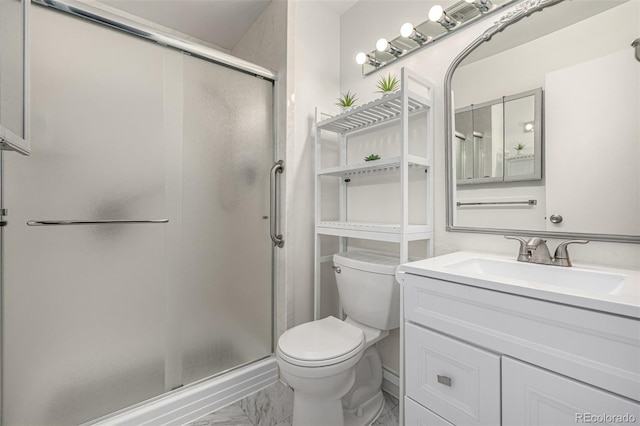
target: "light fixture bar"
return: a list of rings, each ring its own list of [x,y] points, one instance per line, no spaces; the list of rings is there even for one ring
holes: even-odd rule
[[[381,37],[376,44],[376,49],[367,53],[361,52],[356,57],[356,62],[361,65],[363,75],[367,75],[404,57],[437,41],[470,22],[483,18],[516,1],[517,0],[459,0],[458,2],[450,6],[446,10],[440,5],[433,6],[427,13],[429,19],[417,25],[407,22],[400,29],[400,35],[391,41]]]
[[[490,0],[464,0],[468,3],[471,4],[477,8],[481,13],[486,13],[490,11],[494,6]]]

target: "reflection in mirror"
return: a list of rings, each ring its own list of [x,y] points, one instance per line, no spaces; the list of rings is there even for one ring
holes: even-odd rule
[[[532,92],[505,98],[504,105],[504,168],[505,182],[511,181],[532,180],[540,179],[542,174],[541,168],[542,140],[543,127],[541,121],[542,89],[536,89]]]
[[[492,156],[493,140],[493,120],[501,116],[500,111],[496,110],[495,105],[491,105],[476,109],[472,111],[473,118],[474,172],[473,176],[475,179],[491,177],[495,168],[492,167]]]
[[[457,112],[447,117],[448,189],[448,230],[466,232],[531,234],[561,238],[579,237],[602,241],[640,242],[640,77],[640,63],[635,58],[630,43],[640,35],[640,2],[636,0],[601,0],[579,1],[548,0],[540,2],[524,2],[486,32],[490,37],[480,37],[455,60],[446,78],[447,110]],[[544,92],[544,112],[536,116],[535,97],[521,95],[539,88]],[[502,135],[496,115],[486,104],[491,99],[502,100]],[[544,150],[536,145],[536,139],[544,134]],[[538,176],[536,160],[543,166]],[[532,172],[538,180],[531,180]]]
[[[28,109],[26,88],[27,64],[28,59],[25,54],[27,40],[26,19],[30,2],[26,0],[0,0],[0,149],[16,150],[22,153],[28,153],[30,149],[26,132],[28,118],[26,114]]]
[[[504,97],[478,105],[472,105],[455,110],[455,136],[454,149],[457,185],[498,183],[527,180],[537,180],[541,178],[542,131],[541,122],[542,89],[536,89],[520,94]]]

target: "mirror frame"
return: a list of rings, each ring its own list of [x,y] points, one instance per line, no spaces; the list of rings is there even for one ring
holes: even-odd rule
[[[469,227],[455,226],[453,222],[454,212],[454,192],[456,184],[456,179],[453,175],[453,140],[454,136],[453,121],[454,107],[452,97],[452,77],[459,64],[474,50],[482,44],[511,25],[534,13],[566,0],[525,0],[516,5],[514,9],[502,17],[469,45],[453,60],[446,73],[444,85],[445,130],[445,159],[446,169],[445,173],[446,193],[446,231],[451,232],[477,233],[486,234],[532,236],[563,239],[585,239],[595,241],[600,241],[626,243],[640,243],[640,236],[613,234],[583,233],[551,231],[540,231],[521,229],[508,229]]]

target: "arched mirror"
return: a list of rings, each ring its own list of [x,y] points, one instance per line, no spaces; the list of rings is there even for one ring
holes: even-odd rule
[[[640,62],[635,57],[631,43],[640,36],[640,2],[636,0],[529,0],[521,3],[470,45],[455,59],[446,76],[445,93],[447,160],[447,231],[526,235],[559,238],[581,238],[604,241],[640,243]]]

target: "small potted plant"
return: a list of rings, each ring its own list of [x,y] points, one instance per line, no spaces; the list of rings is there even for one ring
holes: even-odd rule
[[[521,155],[526,147],[527,146],[523,143],[517,143],[514,147],[514,148],[516,151],[516,155]]]
[[[364,158],[364,160],[365,162],[378,160],[382,158],[378,155],[376,154],[372,154]]]
[[[342,109],[342,112],[344,112],[355,106],[355,102],[357,101],[356,95],[354,92],[353,95],[350,91],[346,91],[348,92],[341,94],[341,95],[338,99],[337,105]]]
[[[389,73],[387,76],[382,75],[375,86],[379,89],[376,93],[382,93],[384,96],[395,93],[400,87],[400,82],[394,74]]]

